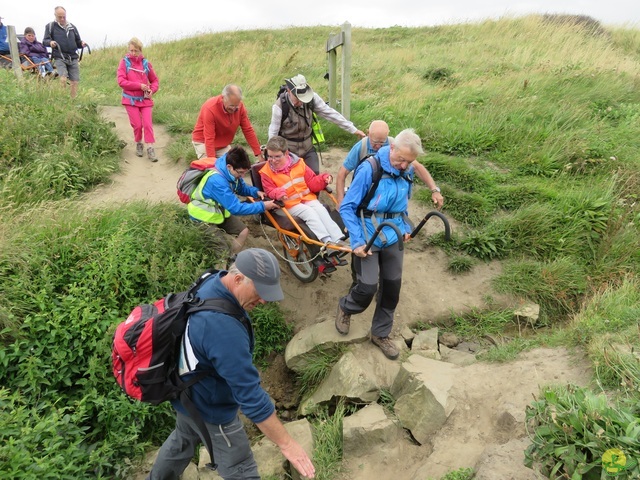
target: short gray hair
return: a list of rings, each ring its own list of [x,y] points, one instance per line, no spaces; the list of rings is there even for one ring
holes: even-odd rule
[[[222,95],[224,99],[228,100],[231,95],[238,97],[239,100],[242,100],[243,96],[242,89],[238,85],[232,84],[226,84],[222,91]]]
[[[421,145],[421,141],[419,136],[415,133],[414,129],[409,128],[402,131],[395,137],[394,146],[397,148],[408,148],[411,152],[417,156],[423,154],[424,152]]]

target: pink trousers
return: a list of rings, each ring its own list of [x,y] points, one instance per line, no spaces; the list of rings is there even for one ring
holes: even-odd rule
[[[155,142],[152,120],[152,106],[142,107],[128,105],[124,105],[128,114],[130,122],[134,132],[134,139],[136,143],[141,142],[144,134],[144,139],[145,143],[150,144],[156,143]]]

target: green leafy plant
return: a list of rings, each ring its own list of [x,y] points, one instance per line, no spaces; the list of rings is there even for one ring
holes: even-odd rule
[[[448,270],[454,274],[458,274],[470,271],[473,267],[475,263],[473,259],[467,256],[457,255],[449,259],[448,266]]]
[[[265,360],[267,356],[274,352],[278,353],[283,352],[286,345],[292,336],[293,326],[285,321],[284,316],[277,303],[268,303],[254,308],[250,314],[253,324],[255,337],[254,360],[259,363]]]
[[[608,473],[619,473],[621,478],[637,478],[640,474],[638,462],[640,458],[640,404],[636,401],[620,401],[616,407],[612,406],[604,394],[594,394],[585,389],[574,386],[563,388],[547,388],[542,391],[539,398],[527,408],[526,419],[532,444],[525,451],[525,464],[531,468],[535,466],[545,475],[551,478],[569,478],[577,480],[599,479]],[[606,462],[614,449],[625,457],[624,465],[620,464],[607,468]]]

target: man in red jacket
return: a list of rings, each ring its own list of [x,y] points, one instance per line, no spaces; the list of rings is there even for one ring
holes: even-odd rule
[[[263,160],[258,139],[248,116],[247,111],[242,101],[242,90],[238,85],[228,84],[223,89],[221,95],[210,98],[202,106],[194,129],[192,133],[192,141],[198,159],[209,157],[215,159],[228,151],[239,126],[242,130],[245,138],[254,154],[259,160]]]

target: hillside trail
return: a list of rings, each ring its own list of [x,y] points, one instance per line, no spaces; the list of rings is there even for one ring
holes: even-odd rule
[[[525,408],[543,385],[572,383],[582,385],[589,383],[590,373],[586,360],[563,349],[538,349],[520,356],[517,360],[503,364],[477,364],[465,367],[456,382],[456,396],[459,405],[430,445],[417,446],[411,443],[373,454],[364,459],[350,459],[345,462],[349,479],[390,478],[397,480],[409,480],[415,478],[438,478],[450,470],[475,466],[486,446],[504,444],[511,439],[522,438],[525,434],[523,425]],[[491,289],[491,280],[502,271],[499,262],[479,263],[468,273],[457,275],[448,273],[448,257],[441,249],[428,245],[427,237],[444,229],[439,219],[433,217],[415,239],[406,244],[402,290],[392,335],[399,335],[400,330],[419,321],[428,323],[450,319],[451,314],[485,308],[489,305],[514,305],[514,299],[499,295]],[[100,186],[85,196],[83,203],[95,207],[136,200],[179,203],[174,185],[187,164],[177,164],[165,156],[164,151],[172,140],[163,125],[155,125],[157,164],[135,156],[135,145],[125,109],[121,107],[104,106],[101,111],[106,120],[114,123],[118,136],[128,143],[123,151],[121,172],[113,176],[110,183]],[[319,278],[309,284],[303,284],[294,277],[281,258],[282,285],[286,297],[281,303],[286,319],[294,325],[295,331],[334,317],[338,299],[345,293],[351,283],[349,267],[342,267],[329,278]],[[292,378],[280,355],[263,373],[263,384],[275,401],[288,401],[282,397],[290,394]],[[251,234],[246,246],[266,248],[281,257],[281,251],[274,230],[247,219]],[[322,170],[335,174],[347,152],[332,148],[322,154]],[[511,478],[515,480],[540,477],[510,476],[510,463],[502,460],[495,465],[496,478]],[[417,223],[430,208],[410,201],[409,216]],[[352,322],[370,322],[373,306],[352,318]],[[516,426],[503,427],[500,414],[512,411]],[[513,460],[521,465],[523,456],[517,451]],[[501,469],[507,476],[497,474]],[[458,226],[452,221],[452,230]]]

